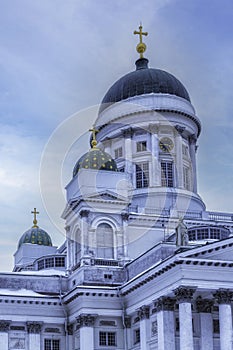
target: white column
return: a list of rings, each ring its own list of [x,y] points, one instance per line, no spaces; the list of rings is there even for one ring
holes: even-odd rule
[[[196,300],[196,304],[197,310],[200,314],[200,326],[201,330],[200,345],[200,350],[204,350],[208,349],[209,350],[213,350],[213,326],[212,311],[213,301],[206,299],[199,298]]]
[[[0,322],[0,349],[3,350],[8,350],[8,346],[9,338],[8,333],[9,329],[10,321],[6,321],[2,320]]]
[[[149,307],[147,306],[142,306],[138,311],[138,316],[140,319],[140,350],[148,350],[149,348],[147,343],[148,339],[148,327],[149,311]]]
[[[67,250],[67,270],[70,271],[72,267],[72,263],[71,248],[70,230],[70,226],[67,226],[65,227],[66,231],[66,240],[67,244],[66,242]]]
[[[130,180],[132,180],[132,178],[131,177],[133,172],[132,171],[132,136],[133,132],[132,128],[128,128],[130,129],[125,130],[123,134],[125,141],[125,171]]]
[[[89,241],[88,240],[88,219],[89,211],[87,210],[83,210],[80,212],[81,220],[81,259],[83,259],[87,258],[88,252]]]
[[[188,287],[179,287],[175,292],[176,297],[179,304],[179,317],[180,339],[180,350],[194,350],[193,337],[192,316],[191,300],[195,290]]]
[[[73,324],[68,324],[67,329],[67,338],[66,347],[68,347],[68,348],[64,350],[73,350],[74,339],[73,338]]]
[[[219,305],[219,315],[220,337],[220,349],[223,350],[232,350],[233,346],[232,345],[232,314],[231,301],[233,296],[233,292],[230,291],[226,289],[219,289],[214,295],[215,299],[216,298]]]
[[[192,174],[193,188],[193,192],[196,193],[197,193],[197,181],[196,164],[196,138],[194,135],[190,137],[190,155],[192,166]]]
[[[41,323],[32,322],[28,322],[27,325],[27,329],[29,334],[28,337],[29,350],[40,350],[41,348],[41,339],[40,335],[41,329]]]
[[[79,328],[80,326],[80,350],[94,350],[94,324],[97,316],[96,315],[82,314],[77,318],[77,323]]]
[[[123,241],[124,257],[124,261],[128,261],[130,260],[128,256],[128,246],[129,242],[128,237],[128,230],[127,232],[128,224],[128,217],[129,217],[128,213],[123,213],[121,214],[122,220],[122,227],[123,233],[122,231],[123,237]]]
[[[158,130],[158,126],[153,124],[149,126],[149,130],[151,134],[151,166],[152,170],[151,183],[152,186],[160,186],[160,179],[159,160],[159,155],[158,136],[157,137]]]
[[[181,188],[183,188],[183,168],[182,149],[182,137],[177,130],[177,133],[175,137],[176,159],[176,163],[175,161],[176,169],[178,171],[174,172],[177,174],[176,183],[176,187]]]
[[[155,307],[157,311],[157,316],[158,338],[158,349],[161,350],[175,350],[175,331],[174,314],[174,310],[175,300],[171,298],[167,297],[162,297],[155,302]]]

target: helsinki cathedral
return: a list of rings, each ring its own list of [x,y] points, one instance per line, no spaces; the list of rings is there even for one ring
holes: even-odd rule
[[[134,32],[138,37],[137,51],[139,55],[133,70],[117,80],[107,91],[102,100],[94,126],[90,126],[90,148],[74,165],[72,178],[66,187],[66,205],[62,215],[66,232],[65,242],[59,247],[53,245],[51,236],[38,225],[38,211],[33,209],[33,226],[20,236],[14,257],[14,272],[0,273],[0,350],[106,350],[232,350],[233,250],[233,213],[209,212],[198,191],[196,165],[196,158],[198,139],[201,132],[201,122],[192,104],[190,95],[181,81],[167,71],[150,67],[148,59],[144,57],[146,46],[144,41],[147,34],[140,25],[138,30]]]

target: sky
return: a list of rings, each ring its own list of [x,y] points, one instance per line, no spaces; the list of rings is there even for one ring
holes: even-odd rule
[[[147,47],[145,55],[149,60],[150,67],[163,69],[175,75],[187,88],[198,116],[202,123],[202,132],[198,141],[197,161],[198,165],[198,190],[209,211],[233,212],[233,79],[233,0],[127,0],[110,1],[106,0],[43,0],[39,1],[23,0],[0,0],[0,145],[0,271],[10,271],[13,267],[13,255],[17,248],[18,241],[23,233],[32,226],[32,211],[35,206],[40,213],[38,219],[39,225],[51,235],[54,245],[60,245],[64,240],[64,222],[60,217],[65,205],[65,185],[71,180],[73,167],[81,154],[88,150],[88,130],[96,118],[99,104],[109,87],[121,76],[135,69],[134,61],[139,57],[135,49],[138,39],[133,33],[142,21],[144,31],[149,33],[145,40]],[[49,157],[56,149],[56,157]]]

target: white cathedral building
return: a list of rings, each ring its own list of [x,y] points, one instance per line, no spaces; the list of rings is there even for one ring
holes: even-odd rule
[[[140,57],[136,62],[136,69],[122,77],[110,87],[103,99],[91,135],[91,148],[74,164],[73,177],[66,187],[67,203],[62,216],[65,222],[66,240],[60,248],[53,246],[50,235],[38,226],[35,208],[33,226],[20,237],[15,256],[15,264],[13,272],[0,273],[0,350],[157,350],[232,350],[233,250],[233,214],[208,211],[197,190],[196,155],[198,138],[201,131],[201,124],[185,87],[177,78],[165,71],[148,67],[149,62],[143,55],[146,46],[142,41],[142,26],[138,30],[140,41],[137,47]]]

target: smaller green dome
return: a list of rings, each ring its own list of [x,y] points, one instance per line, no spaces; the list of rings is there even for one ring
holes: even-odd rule
[[[27,243],[40,245],[47,246],[52,246],[52,241],[48,233],[44,230],[37,226],[34,226],[25,232],[20,239],[18,244],[18,248],[20,248],[21,245]]]
[[[73,172],[73,177],[75,177],[80,169],[89,169],[100,170],[113,171],[117,171],[117,167],[116,163],[111,157],[109,154],[97,148],[91,148],[89,152],[85,153],[78,161],[75,166]]]

